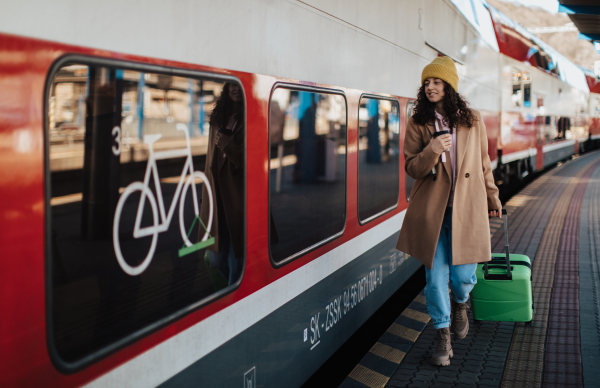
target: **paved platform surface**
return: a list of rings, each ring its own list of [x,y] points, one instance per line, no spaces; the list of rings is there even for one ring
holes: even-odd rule
[[[512,253],[526,254],[532,261],[532,284],[536,309],[531,327],[522,323],[500,322],[474,322],[469,311],[470,331],[465,339],[453,342],[454,357],[449,367],[437,367],[430,365],[429,361],[435,348],[435,331],[427,313],[424,297],[420,295],[398,319],[342,384],[341,387],[588,387],[600,387],[600,262],[600,151],[595,151],[569,161],[540,176],[523,189],[505,205],[509,215],[509,239]],[[502,221],[497,219],[491,222],[492,252],[502,252],[504,245]]]

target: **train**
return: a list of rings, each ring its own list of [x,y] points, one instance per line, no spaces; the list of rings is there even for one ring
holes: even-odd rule
[[[458,90],[481,114],[487,130],[489,155],[498,185],[508,185],[600,144],[600,80],[590,71],[580,68],[482,0],[405,0],[391,1],[255,0],[152,2],[85,2],[24,0],[6,7],[0,15],[0,213],[2,220],[0,271],[0,386],[114,387],[119,386],[300,387],[372,314],[420,268],[420,262],[394,249],[414,181],[404,173],[403,140],[424,66],[439,55],[454,59],[460,78]],[[242,272],[228,279],[210,257],[216,243],[211,232],[218,214],[226,214],[234,260]],[[231,174],[244,184],[227,202],[216,195],[207,164],[212,161],[215,176],[225,163],[233,163]],[[216,132],[231,130],[236,136],[230,148],[209,160]],[[231,128],[220,128],[213,119],[220,103],[239,109],[223,117]],[[210,218],[201,218],[205,206]]]

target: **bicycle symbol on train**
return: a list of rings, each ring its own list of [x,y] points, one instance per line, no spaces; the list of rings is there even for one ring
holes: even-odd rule
[[[168,230],[174,213],[177,201],[179,198],[179,221],[181,234],[184,245],[178,252],[180,257],[214,244],[215,239],[210,234],[213,218],[213,203],[212,190],[209,182],[204,173],[199,171],[194,171],[188,129],[186,125],[177,123],[177,130],[184,132],[186,141],[186,148],[173,150],[154,152],[153,144],[161,138],[162,134],[145,135],[143,141],[149,146],[149,157],[143,182],[134,182],[128,185],[118,201],[115,213],[113,228],[113,244],[117,260],[123,271],[129,275],[134,276],[141,274],[149,265],[154,255],[159,234]],[[130,195],[137,191],[141,192],[132,236],[137,239],[142,237],[153,236],[149,252],[143,261],[138,266],[130,266],[122,255],[119,231],[119,224],[125,202]],[[165,207],[161,189],[156,161],[158,160],[185,156],[187,158],[171,204],[167,214],[165,214]],[[191,189],[195,216],[194,222],[186,234],[183,215],[186,194],[190,186],[195,185],[195,180],[199,178],[207,186],[209,205],[209,217],[207,225],[202,224],[199,214],[198,196],[195,189]],[[188,238],[197,220],[205,230],[203,238],[197,243],[193,244]],[[151,226],[140,227],[146,198],[150,205],[153,221]],[[158,199],[158,204],[153,192],[149,187],[151,178],[153,178]]]

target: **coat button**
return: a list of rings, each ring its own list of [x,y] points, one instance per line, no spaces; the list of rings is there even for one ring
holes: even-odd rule
[[[434,182],[437,178],[437,176],[434,176],[433,179]]]
[[[467,178],[471,175],[468,173],[466,173],[465,176]]]

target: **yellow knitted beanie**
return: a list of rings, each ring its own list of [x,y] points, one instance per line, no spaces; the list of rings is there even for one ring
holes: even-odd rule
[[[432,77],[441,79],[449,84],[457,91],[458,82],[459,80],[456,68],[454,61],[450,58],[446,56],[435,58],[432,62],[423,69],[421,80],[422,85],[426,79]]]

